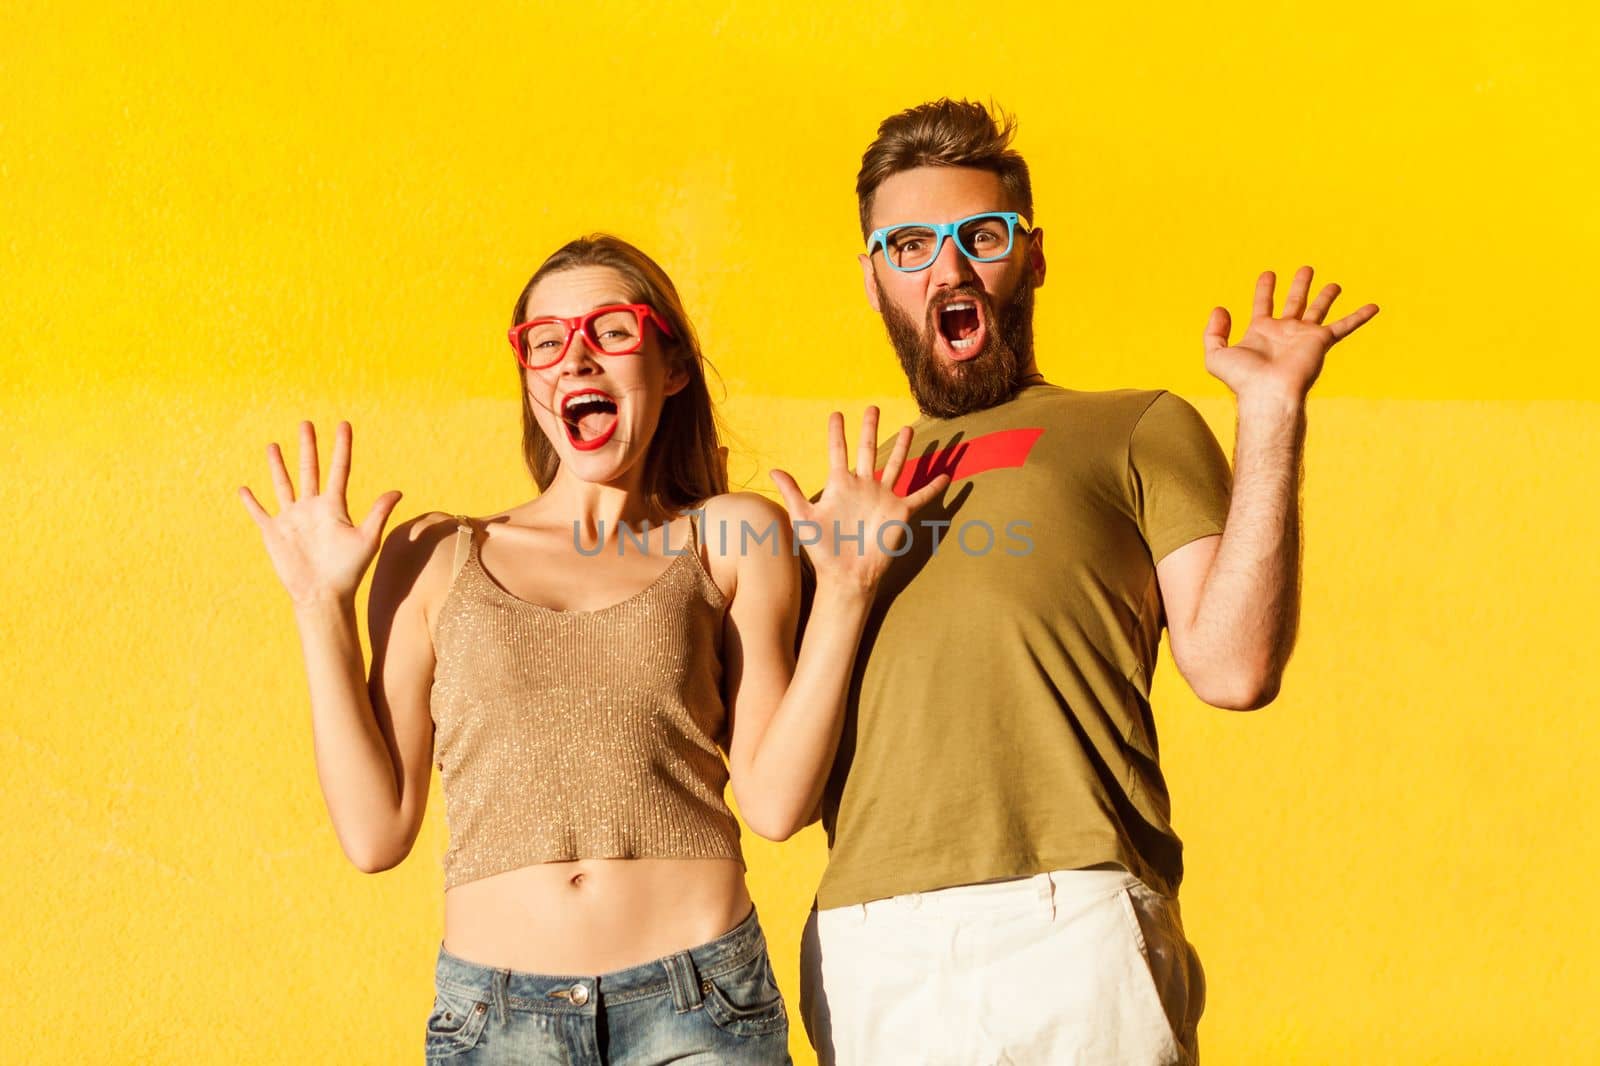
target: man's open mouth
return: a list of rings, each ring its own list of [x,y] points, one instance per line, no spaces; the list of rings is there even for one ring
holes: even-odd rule
[[[937,330],[951,358],[959,361],[977,354],[981,348],[986,332],[986,325],[980,304],[975,300],[968,298],[958,298],[942,306],[936,314]]]
[[[561,402],[560,415],[570,442],[578,450],[593,450],[605,444],[615,432],[618,422],[618,407],[614,397],[598,389],[582,389],[569,394]]]

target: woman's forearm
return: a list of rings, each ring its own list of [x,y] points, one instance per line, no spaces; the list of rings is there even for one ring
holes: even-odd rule
[[[872,601],[872,591],[819,583],[792,678],[757,748],[750,767],[749,780],[756,786],[741,797],[741,813],[753,830],[770,839],[784,840],[807,824],[821,797],[838,748],[854,661]]]
[[[326,805],[341,847],[354,864],[368,873],[390,868],[404,858],[410,846],[400,803],[401,785],[396,758],[377,721],[371,701],[353,600],[340,597],[294,607],[305,661],[311,704],[316,769]]]

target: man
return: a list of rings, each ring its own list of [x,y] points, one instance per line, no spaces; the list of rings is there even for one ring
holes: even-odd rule
[[[1193,407],[1165,391],[1075,392],[1044,382],[1032,352],[1032,302],[1047,273],[1043,230],[1035,226],[1027,164],[1009,145],[1014,127],[976,104],[939,100],[888,118],[865,154],[857,182],[867,300],[881,314],[921,412],[900,492],[947,472],[953,479],[881,586],[862,645],[838,757],[821,806],[831,853],[802,950],[802,1012],[823,1063],[1189,1063],[1197,1060],[1196,1025],[1203,1006],[1203,972],[1183,933],[1176,895],[1183,870],[1148,699],[1163,625],[1180,673],[1203,701],[1236,711],[1263,707],[1275,697],[1294,641],[1298,611],[1298,497],[1307,394],[1331,345],[1377,313],[1373,304],[1324,326],[1337,286],[1326,286],[1308,306],[1309,266],[1294,275],[1280,316],[1273,317],[1274,275],[1261,275],[1247,333],[1230,348],[1228,311],[1214,308],[1204,334],[1207,368],[1237,395],[1238,431],[1233,470]]]

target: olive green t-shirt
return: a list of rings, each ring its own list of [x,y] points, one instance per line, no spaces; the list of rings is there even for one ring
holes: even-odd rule
[[[1231,470],[1215,438],[1194,407],[1173,394],[1157,391],[1080,392],[1039,384],[1001,405],[952,419],[921,419],[897,489],[903,494],[944,471],[954,478],[940,499],[913,518],[909,549],[895,561],[880,587],[856,662],[841,746],[822,804],[830,858],[817,895],[822,908],[963,884],[1116,861],[1162,893],[1175,895],[1182,874],[1181,843],[1172,826],[1149,696],[1164,618],[1154,564],[1177,547],[1223,530],[1231,488]]]

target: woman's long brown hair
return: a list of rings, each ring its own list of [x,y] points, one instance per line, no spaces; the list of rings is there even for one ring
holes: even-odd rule
[[[673,336],[660,338],[664,356],[687,371],[689,383],[666,400],[647,453],[643,487],[653,506],[672,512],[700,504],[710,497],[728,492],[726,469],[720,450],[720,435],[704,372],[705,362],[695,333],[672,281],[655,261],[630,243],[606,234],[593,234],[568,242],[544,261],[528,282],[514,306],[512,326],[525,322],[526,302],[535,285],[545,277],[564,270],[592,266],[613,269],[627,281],[629,301],[649,304],[668,322]],[[522,397],[524,461],[542,492],[555,480],[560,457],[535,418],[521,365],[514,362]]]

